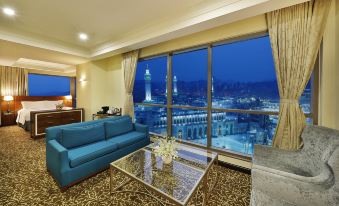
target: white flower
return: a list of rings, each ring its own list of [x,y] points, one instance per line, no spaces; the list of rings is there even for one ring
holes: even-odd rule
[[[177,145],[175,137],[171,137],[163,138],[156,137],[157,141],[157,146],[155,146],[153,150],[156,156],[165,157],[173,156],[172,157],[173,159],[178,158]]]

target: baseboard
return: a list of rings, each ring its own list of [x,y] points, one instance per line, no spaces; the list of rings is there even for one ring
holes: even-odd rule
[[[251,169],[243,167],[229,163],[222,161],[219,160],[218,163],[220,166],[230,169],[240,172],[247,174],[251,174]]]

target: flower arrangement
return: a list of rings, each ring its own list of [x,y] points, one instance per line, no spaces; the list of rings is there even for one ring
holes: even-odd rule
[[[64,104],[62,103],[60,104],[56,104],[56,110],[62,110],[62,109],[64,106]]]
[[[156,145],[153,150],[155,154],[155,155],[162,158],[165,164],[168,164],[172,162],[172,160],[177,158],[178,156],[176,139],[175,137],[171,137],[163,138],[156,137],[157,141],[157,145]]]

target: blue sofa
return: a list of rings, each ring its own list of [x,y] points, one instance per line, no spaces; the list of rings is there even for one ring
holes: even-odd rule
[[[66,188],[109,167],[109,163],[120,158],[149,144],[150,142],[148,127],[147,126],[135,123],[133,125],[131,118],[126,116],[103,119],[80,123],[71,124],[47,128],[46,131],[46,161],[47,169],[59,184],[61,188]]]

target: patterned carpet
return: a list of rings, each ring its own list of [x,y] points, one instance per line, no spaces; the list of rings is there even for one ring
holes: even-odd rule
[[[47,173],[45,163],[45,144],[44,139],[32,140],[27,132],[17,126],[12,126],[8,127],[0,127],[0,205],[131,205],[135,206],[140,205],[160,205],[152,200],[146,204],[144,198],[135,194],[130,194],[124,193],[111,195],[109,191],[109,171],[107,170],[70,188],[66,192],[61,192],[52,177]],[[227,205],[234,206],[249,205],[250,193],[250,175],[223,167],[219,166],[214,168],[219,175],[218,183],[214,189],[208,201],[207,205]],[[133,182],[129,184],[127,189],[144,189],[137,183]],[[197,202],[192,205],[200,205],[199,197]]]

